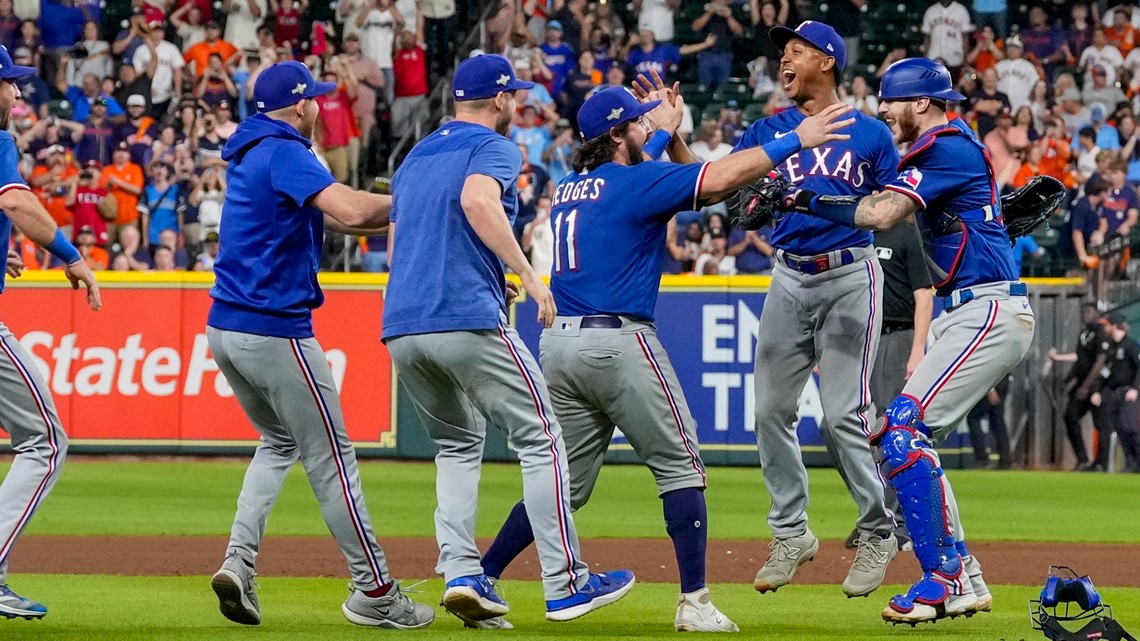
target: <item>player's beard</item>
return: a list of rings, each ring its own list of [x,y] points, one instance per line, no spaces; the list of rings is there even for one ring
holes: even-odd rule
[[[628,163],[630,166],[638,164],[643,161],[643,145],[636,140],[630,131],[627,131],[623,138],[625,144],[628,157]]]
[[[8,130],[11,118],[10,111],[9,109],[0,109],[0,130]]]
[[[895,120],[895,124],[899,130],[897,142],[904,143],[909,143],[915,141],[920,133],[918,124],[913,111],[914,103],[907,103],[905,108]]]
[[[509,137],[511,127],[513,120],[513,112],[505,109],[499,112],[495,124],[495,131],[502,136]]]

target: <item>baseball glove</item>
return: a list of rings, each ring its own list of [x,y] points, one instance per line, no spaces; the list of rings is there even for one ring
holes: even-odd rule
[[[772,171],[766,176],[737,190],[728,199],[728,206],[733,215],[733,224],[745,230],[757,230],[771,223],[785,206],[786,197],[795,190],[795,186],[777,171]]]
[[[1056,210],[1065,196],[1066,190],[1061,182],[1049,176],[1036,176],[1020,189],[1001,197],[1001,206],[1008,236],[1012,241],[1021,236],[1028,235]]]

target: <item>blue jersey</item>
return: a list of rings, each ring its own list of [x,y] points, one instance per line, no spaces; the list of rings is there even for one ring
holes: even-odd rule
[[[257,114],[242,122],[223,148],[223,159],[227,161],[227,188],[219,234],[222,240],[214,267],[215,284],[210,293],[214,300],[206,323],[219,329],[286,338],[312,338],[311,312],[325,301],[316,278],[322,251],[324,214],[310,203],[312,198],[336,181],[311,152],[311,142],[288,124]]]
[[[569,174],[558,186],[553,196],[551,216],[555,237],[551,286],[560,314],[575,315],[612,314],[652,321],[660,283],[668,222],[678,211],[698,209],[698,196],[706,164],[679,165],[665,162],[644,162],[631,166],[610,162],[589,171]]]
[[[924,242],[925,254],[939,296],[946,296],[955,289],[994,282],[1017,281],[1019,277],[1001,213],[997,190],[988,153],[970,129],[958,118],[949,124],[926,131],[915,142],[899,167],[900,174],[886,188],[906,195],[916,201],[920,209],[916,216],[916,222]]]
[[[652,50],[646,52],[639,47],[632,48],[627,55],[627,63],[634,77],[638,74],[643,74],[647,77],[652,77],[651,72],[656,71],[663,79],[667,79],[669,67],[680,64],[682,58],[679,50],[675,45],[658,43]]]
[[[483,125],[454,121],[431,133],[413,148],[393,178],[393,206],[390,220],[395,224],[394,244],[383,315],[383,338],[436,332],[489,330],[497,327],[505,310],[505,276],[502,262],[479,238],[466,219],[460,200],[464,183],[470,175],[485,175],[500,183],[502,205],[512,225],[518,209],[517,185],[522,156],[514,143]]]
[[[0,193],[13,189],[29,189],[19,171],[20,154],[17,148],[14,137],[8,131],[0,131]],[[4,213],[0,211],[0,236],[5,242],[6,246],[11,236],[12,222]],[[6,272],[0,274],[0,292],[4,290]]]
[[[840,132],[852,136],[849,140],[832,142],[815,149],[802,151],[777,168],[794,183],[804,189],[830,195],[864,196],[881,189],[895,178],[899,157],[890,131],[883,123],[860,112],[852,112],[855,122]],[[774,247],[799,256],[811,256],[845,248],[870,246],[874,240],[871,232],[848,227],[820,218],[809,216],[785,216],[776,223],[769,241]],[[798,108],[789,108],[775,115],[756,122],[745,132],[734,151],[762,145],[794,130],[806,117]]]
[[[564,42],[556,46],[544,42],[540,47],[544,54],[543,61],[552,74],[550,93],[557,97],[561,94],[563,82],[568,74],[577,66],[576,61],[577,57],[574,48]]]
[[[1132,186],[1126,184],[1120,188],[1113,188],[1108,191],[1102,205],[1104,214],[1108,221],[1107,235],[1115,234],[1122,224],[1126,222],[1130,211],[1140,209],[1140,198]]]

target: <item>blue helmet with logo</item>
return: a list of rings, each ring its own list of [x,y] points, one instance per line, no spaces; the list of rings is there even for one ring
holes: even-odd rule
[[[926,97],[934,99],[950,101],[960,101],[966,98],[954,89],[950,74],[946,67],[935,61],[925,58],[918,57],[900,60],[892,64],[882,76],[879,96],[880,100],[897,100]]]

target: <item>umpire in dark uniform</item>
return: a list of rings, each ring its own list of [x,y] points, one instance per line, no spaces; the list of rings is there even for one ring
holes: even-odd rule
[[[1095,303],[1087,302],[1081,305],[1080,316],[1082,327],[1074,351],[1067,353],[1060,353],[1050,350],[1049,359],[1055,362],[1074,362],[1063,382],[1068,399],[1063,419],[1066,427],[1067,436],[1077,460],[1077,469],[1082,469],[1090,464],[1080,425],[1081,419],[1093,409],[1090,400],[1092,387],[1099,375],[1099,370],[1103,363],[1098,364],[1097,358],[1101,345],[1106,339],[1104,327]]]
[[[927,337],[933,316],[933,280],[927,268],[917,228],[911,223],[892,226],[889,230],[874,232],[874,243],[877,255],[883,269],[884,283],[881,337],[870,381],[871,396],[878,415],[900,394],[905,383],[924,354]],[[885,490],[886,507],[896,515],[896,534],[901,549],[907,549],[910,541],[899,515],[900,506],[894,492],[887,486]],[[823,429],[824,440],[833,459],[832,446],[827,430]],[[852,548],[859,532],[855,531],[848,538],[846,547]]]
[[[1090,399],[1093,409],[1094,423],[1099,434],[1096,461],[1089,467],[1090,471],[1105,471],[1109,466],[1111,453],[1110,448],[1111,435],[1116,431],[1125,452],[1127,471],[1140,472],[1140,430],[1138,426],[1140,407],[1137,402],[1140,397],[1140,345],[1128,336],[1128,326],[1121,316],[1113,315],[1109,317],[1106,340],[1102,343],[1101,352],[1104,364],[1096,381]]]

